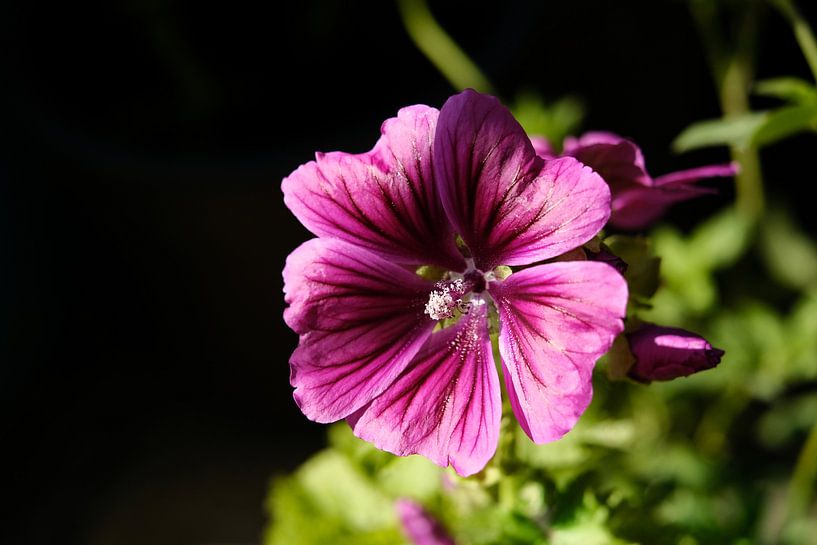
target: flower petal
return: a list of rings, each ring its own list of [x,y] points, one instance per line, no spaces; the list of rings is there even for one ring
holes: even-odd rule
[[[664,175],[655,178],[655,186],[663,187],[681,185],[692,184],[706,178],[734,176],[738,171],[738,166],[733,162],[728,164],[710,165],[702,167],[693,168]]]
[[[543,159],[549,160],[558,157],[551,143],[546,137],[539,135],[530,135],[530,140],[536,154]]]
[[[430,107],[418,105],[401,109],[397,117],[387,120],[381,128],[382,136],[372,151],[356,155],[339,152],[316,155],[316,160],[301,166],[281,182],[285,203],[305,226],[318,236],[337,238],[361,246],[397,262],[416,265],[433,264],[456,270],[464,270],[464,262],[456,247],[453,233],[440,203],[433,173],[431,153],[438,111]]]
[[[344,242],[330,239],[313,239],[300,246],[288,257],[284,273],[286,301],[289,305],[284,314],[285,322],[302,337],[290,360],[292,384],[295,388],[294,397],[307,418],[321,422],[330,422],[344,418],[384,391],[406,367],[425,341],[435,324],[424,312],[424,304],[433,285],[414,274],[369,252]]]
[[[613,197],[610,225],[619,229],[631,231],[645,229],[661,218],[672,204],[703,195],[714,193],[712,189],[688,185],[679,184],[670,186],[639,187],[621,192]]]
[[[505,379],[514,411],[524,430],[538,444],[559,438],[571,429],[592,398],[591,374],[596,360],[609,349],[616,335],[622,331],[627,301],[627,287],[623,277],[607,264],[589,261],[553,263],[532,267],[513,274],[501,283],[492,283],[488,289],[496,302],[500,317],[499,346],[505,368]]]
[[[455,545],[453,540],[439,521],[432,516],[419,503],[407,498],[399,498],[394,505],[405,536],[415,545]]]
[[[501,413],[499,378],[492,359],[491,345],[487,327],[487,303],[475,300],[470,312],[455,325],[435,333],[398,379],[363,411],[350,421],[357,436],[371,442],[379,448],[400,455],[420,454],[444,467],[450,464],[463,477],[481,470],[494,454],[497,446]]]
[[[610,187],[614,200],[618,192],[635,187],[649,187],[653,185],[653,181],[646,171],[643,155],[639,147],[632,141],[612,133],[604,132],[588,132],[577,138],[568,137],[565,141],[563,154],[574,157],[597,172]]]
[[[496,98],[467,90],[447,100],[441,111],[434,144],[435,168],[443,205],[451,221],[469,248],[479,269],[489,270],[498,265],[524,265],[549,258],[581,245],[597,233],[609,217],[609,190],[598,175],[571,158],[561,158],[546,162],[537,155],[522,127]]]

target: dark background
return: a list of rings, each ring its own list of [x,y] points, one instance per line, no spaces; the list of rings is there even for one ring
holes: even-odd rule
[[[165,0],[40,3],[8,0],[0,8],[0,371],[2,450],[12,458],[3,465],[2,544],[87,544],[91,545],[257,543],[264,520],[262,504],[269,477],[290,470],[323,444],[323,427],[306,421],[291,399],[287,359],[297,340],[284,324],[281,271],[286,255],[309,236],[283,205],[279,181],[318,150],[364,151],[375,143],[380,123],[402,106],[421,102],[439,107],[453,90],[408,40],[392,2],[206,2]],[[431,3],[437,18],[485,71],[506,99],[527,88],[551,100],[570,93],[582,98],[590,111],[585,128],[606,128],[637,139],[654,174],[727,159],[723,149],[673,157],[668,148],[673,137],[690,122],[719,114],[703,52],[685,3],[670,0],[543,2],[504,1],[487,8],[468,1]],[[805,192],[814,190],[814,135],[777,145],[764,153],[770,195],[799,205],[797,217],[813,231],[817,224]],[[759,76],[809,75],[786,25],[771,11],[764,20],[759,61]],[[731,200],[733,192],[726,183],[721,196],[676,207],[671,217],[687,227]]]

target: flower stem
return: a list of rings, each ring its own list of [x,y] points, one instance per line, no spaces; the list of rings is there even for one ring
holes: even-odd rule
[[[398,6],[404,25],[409,36],[418,48],[456,89],[461,90],[469,87],[479,91],[491,94],[496,94],[491,83],[478,67],[445,31],[434,18],[425,0],[398,0]]]
[[[815,81],[817,81],[817,41],[809,25],[802,15],[799,11],[793,0],[771,0],[773,4],[791,24],[795,37],[810,68]]]
[[[760,16],[760,2],[756,1],[749,2],[742,14],[737,40],[729,52],[721,39],[715,6],[707,0],[700,0],[691,3],[692,13],[709,56],[710,67],[715,81],[721,108],[725,118],[742,116],[750,111],[749,97],[748,93],[754,74],[754,61],[757,32]],[[757,147],[751,144],[747,146],[732,146],[730,150],[732,159],[738,162],[741,168],[736,177],[736,209],[753,223],[757,222],[763,214],[765,202],[761,166]]]

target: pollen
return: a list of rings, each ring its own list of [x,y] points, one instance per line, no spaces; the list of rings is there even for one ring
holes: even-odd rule
[[[440,320],[450,318],[454,315],[454,310],[463,304],[462,296],[465,288],[462,278],[447,282],[439,282],[434,286],[437,288],[430,293],[428,301],[425,306],[425,312],[431,318],[435,320]]]

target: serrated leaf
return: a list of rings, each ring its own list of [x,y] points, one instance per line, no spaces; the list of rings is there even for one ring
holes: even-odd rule
[[[725,146],[730,145],[740,147],[745,147],[749,145],[754,134],[765,120],[768,114],[767,112],[750,112],[742,115],[728,118],[705,120],[694,123],[682,131],[672,143],[672,149],[680,154],[694,149],[716,146]]]
[[[754,92],[756,95],[773,97],[799,104],[817,104],[817,87],[802,79],[793,77],[780,77],[757,82],[754,87]]]

